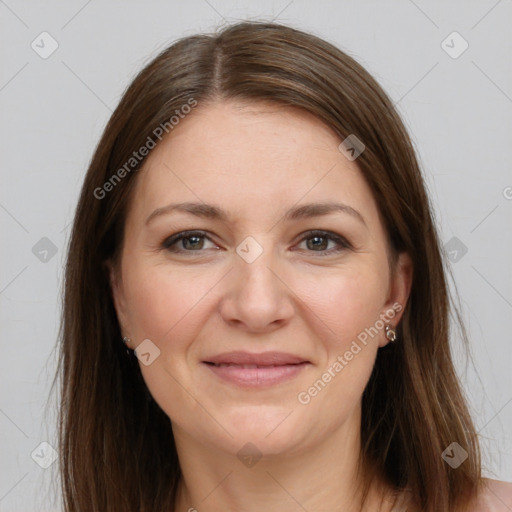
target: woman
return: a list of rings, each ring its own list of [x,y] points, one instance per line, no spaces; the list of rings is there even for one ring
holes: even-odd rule
[[[66,511],[366,510],[371,511],[471,511],[510,510],[510,484],[482,479],[477,436],[452,364],[449,346],[449,301],[438,237],[412,144],[388,96],[358,63],[322,39],[279,24],[250,22],[229,26],[218,34],[187,37],[167,48],[135,78],[109,121],[86,176],[76,214],[68,255],[62,333],[61,473]]]

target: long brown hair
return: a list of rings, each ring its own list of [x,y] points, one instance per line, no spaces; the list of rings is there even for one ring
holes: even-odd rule
[[[307,110],[328,125],[343,139],[354,133],[367,147],[356,161],[373,193],[385,225],[393,255],[406,250],[415,268],[410,297],[398,329],[399,341],[380,350],[362,401],[362,465],[383,476],[395,490],[409,489],[423,512],[460,510],[481,486],[480,453],[475,430],[454,369],[449,343],[450,300],[446,280],[446,272],[432,211],[411,141],[389,97],[363,67],[345,53],[318,37],[277,23],[245,22],[226,27],[218,33],[182,38],[163,51],[139,73],[124,94],[105,129],[86,174],[73,225],[66,268],[59,371],[61,398],[59,430],[61,483],[66,512],[104,512],[173,510],[176,490],[181,476],[170,421],[152,398],[144,382],[137,361],[126,356],[112,300],[105,262],[116,261],[122,248],[124,222],[135,179],[144,159],[126,166],[135,150],[157,139],[154,131],[161,125],[171,132],[170,118],[192,99],[198,105],[221,100],[268,101]],[[455,470],[440,455],[454,440],[466,450],[469,458]]]

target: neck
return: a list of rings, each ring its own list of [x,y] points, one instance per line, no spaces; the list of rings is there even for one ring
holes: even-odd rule
[[[305,510],[337,510],[347,512],[361,512],[362,476],[359,469],[360,451],[359,428],[352,428],[347,421],[340,429],[315,444],[282,453],[264,454],[258,461],[247,459],[245,466],[236,455],[236,450],[231,451],[219,449],[217,445],[207,445],[197,442],[173,424],[173,429],[182,475],[176,500],[175,512],[198,512],[235,511],[254,512],[264,510],[278,510],[282,512]],[[380,503],[385,487],[379,482],[373,481],[363,510],[390,510],[389,503],[381,508]],[[356,417],[353,424],[359,424]]]

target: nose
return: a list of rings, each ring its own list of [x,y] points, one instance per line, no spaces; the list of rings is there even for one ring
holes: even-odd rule
[[[234,267],[227,277],[228,285],[220,306],[221,315],[226,322],[244,330],[257,333],[270,332],[287,324],[294,314],[293,293],[288,286],[271,252],[265,251],[254,261],[249,263],[236,254]]]

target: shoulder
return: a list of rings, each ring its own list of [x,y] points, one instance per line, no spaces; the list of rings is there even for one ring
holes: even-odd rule
[[[508,512],[512,511],[512,483],[484,478],[480,494],[474,506],[472,506],[468,512]]]

